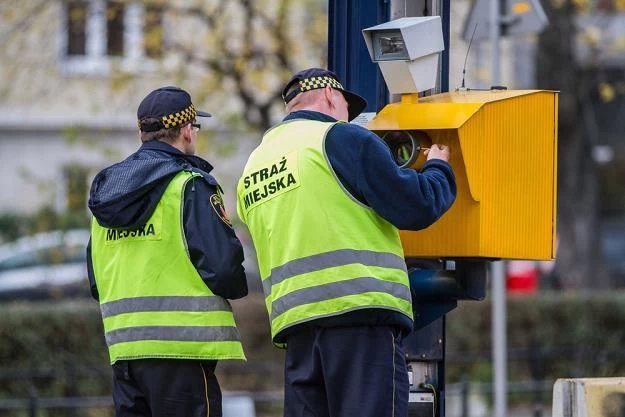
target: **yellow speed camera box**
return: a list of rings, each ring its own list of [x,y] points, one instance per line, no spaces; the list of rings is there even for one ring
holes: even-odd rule
[[[449,146],[451,151],[450,163],[456,176],[457,186],[457,197],[452,207],[434,224],[422,231],[402,231],[401,235],[406,258],[498,258],[548,260],[555,257],[556,238],[557,122],[558,93],[551,91],[524,91],[492,90],[454,92],[419,98],[414,94],[402,96],[401,102],[389,104],[368,123],[367,127],[389,143],[396,158],[411,168],[420,169],[427,160],[419,148],[426,148],[435,143]],[[412,139],[412,150],[401,143]],[[411,150],[413,157],[408,160]]]

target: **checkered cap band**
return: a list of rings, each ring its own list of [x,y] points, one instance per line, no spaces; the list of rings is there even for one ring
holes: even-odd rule
[[[300,87],[300,91],[303,92],[309,91],[314,89],[323,88],[327,86],[337,89],[344,90],[343,86],[341,85],[339,81],[332,77],[328,76],[320,76],[318,77],[312,77],[299,81]]]
[[[192,103],[190,106],[183,110],[179,112],[162,117],[162,121],[165,128],[171,128],[183,125],[195,119],[197,114],[197,112]]]
[[[197,111],[192,103],[190,106],[183,110],[179,112],[165,116],[161,117],[162,128],[171,128],[183,125],[195,119],[197,115]],[[142,129],[141,123],[141,119],[137,123],[140,130]]]

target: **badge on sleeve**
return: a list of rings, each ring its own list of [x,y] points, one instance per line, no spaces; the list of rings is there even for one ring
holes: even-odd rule
[[[210,201],[211,205],[218,216],[225,224],[232,228],[233,226],[231,221],[226,211],[224,206],[223,199],[220,193],[216,193],[210,196]]]

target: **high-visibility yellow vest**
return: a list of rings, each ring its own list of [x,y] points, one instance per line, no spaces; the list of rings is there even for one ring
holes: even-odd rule
[[[262,282],[274,340],[280,332],[299,323],[361,309],[379,308],[397,311],[412,319],[412,306],[407,272],[398,230],[369,207],[361,203],[345,190],[330,165],[324,151],[325,135],[334,123],[305,120],[293,120],[278,125],[265,134],[260,145],[251,154],[237,188],[237,212],[249,229],[256,249]]]
[[[184,233],[182,207],[185,183],[200,174],[183,171],[176,175],[167,188],[149,220],[142,226],[131,230],[111,229],[100,226],[96,219],[92,220],[91,232],[93,269],[98,290],[106,340],[111,361],[146,358],[217,359],[245,359],[239,335],[230,305],[226,300],[212,293],[203,281],[190,260]]]

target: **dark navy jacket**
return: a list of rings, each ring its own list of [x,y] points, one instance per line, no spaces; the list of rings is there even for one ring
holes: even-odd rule
[[[377,213],[399,229],[406,230],[418,230],[426,228],[435,222],[450,208],[456,197],[456,188],[455,177],[451,167],[447,162],[440,160],[428,160],[419,172],[412,169],[401,169],[395,162],[387,145],[374,133],[362,127],[347,123],[337,123],[328,132],[325,141],[325,150],[330,164],[342,184],[352,196],[371,208]],[[407,331],[412,330],[412,323],[404,314],[389,310],[375,309],[365,309],[331,317],[318,319],[304,324],[325,327],[363,325],[391,325]],[[327,122],[337,122],[333,117],[315,111],[301,110],[290,114],[283,120],[303,119]],[[286,339],[289,329],[276,339]]]
[[[210,290],[217,295],[231,300],[245,296],[248,290],[245,273],[242,263],[244,259],[242,246],[227,219],[223,218],[211,204],[211,196],[221,190],[217,182],[209,173],[213,168],[208,162],[196,156],[187,155],[164,142],[152,141],[143,144],[140,149],[126,159],[103,170],[94,179],[90,193],[89,208],[103,227],[128,229],[142,225],[149,219],[169,183],[179,171],[188,170],[200,173],[202,177],[188,182],[184,192],[183,215],[183,229],[192,263]],[[99,299],[91,258],[91,241],[87,248],[88,275],[94,299]]]

